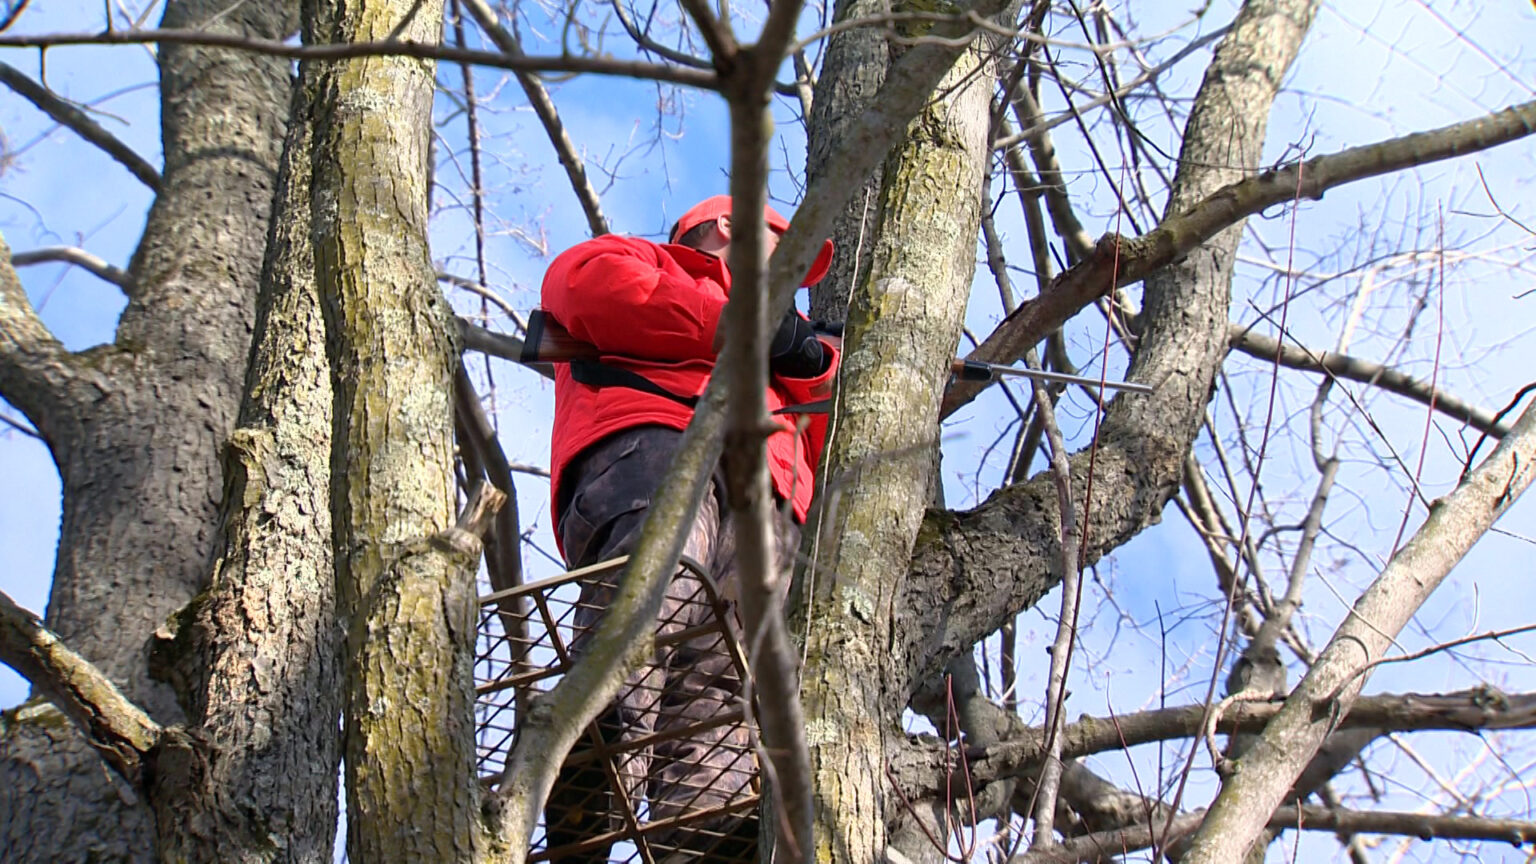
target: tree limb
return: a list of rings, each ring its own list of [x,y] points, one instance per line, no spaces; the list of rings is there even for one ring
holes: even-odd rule
[[[766,44],[715,60],[732,68],[728,74],[731,128],[732,237],[728,256],[734,287],[722,319],[729,335],[722,350],[722,373],[729,381],[724,464],[726,501],[734,524],[741,618],[763,745],[771,768],[773,805],[768,811],[779,815],[786,830],[772,829],[773,859],[793,864],[809,860],[812,837],[814,788],[799,688],[798,659],[785,627],[783,601],[794,566],[777,553],[784,546],[776,541],[774,501],[768,468],[767,439],[777,428],[766,412],[763,395],[769,384],[770,323],[780,316],[770,312],[762,286],[768,252],[764,244],[770,115],[767,110],[777,61],[759,66],[764,58],[777,55],[790,32],[799,2],[777,3],[768,23],[779,32],[777,45],[765,31]],[[699,25],[709,33],[708,9],[684,1]],[[730,29],[721,22],[718,39],[731,40]]]
[[[1536,693],[1506,694],[1488,686],[1445,694],[1383,694],[1360,699],[1334,725],[1335,730],[1382,729],[1397,731],[1471,731],[1536,728]],[[1106,717],[1084,716],[1061,731],[1063,760],[1200,735],[1204,707],[1199,704]],[[992,746],[974,746],[967,750],[973,778],[978,784],[1033,775],[1044,753],[1044,730],[1008,722],[1004,740]],[[945,765],[940,746],[928,747],[921,740],[905,749],[892,769],[910,799],[943,794]],[[1281,702],[1244,702],[1235,704],[1219,719],[1215,731],[1225,734],[1261,732],[1283,707]]]
[[[1073,210],[1068,196],[1060,162],[1050,135],[1042,121],[1042,111],[1026,85],[1015,88],[1010,101],[1021,126],[1026,130],[1023,135],[1035,163],[1047,209],[1057,233],[1063,240],[1073,259],[1081,259],[1093,250],[1093,242]],[[1017,178],[1027,173],[1022,162],[1022,156],[1016,148],[1007,148],[1004,153],[1010,169]],[[1000,133],[1006,136],[1011,132],[1004,117]]]
[[[83,111],[10,65],[0,62],[0,81],[25,98],[57,122],[108,154],[153,191],[159,191],[160,173],[134,150],[94,121]]]
[[[649,642],[666,588],[680,558],[693,515],[706,492],[722,449],[726,374],[714,375],[680,444],[677,458],[654,496],[638,546],[626,564],[619,587],[584,652],[552,691],[540,698],[522,726],[517,744],[508,757],[497,794],[501,805],[498,828],[512,864],[525,862],[534,835],[535,825],[557,777],[562,761],[588,724],[614,699],[628,675],[641,665],[650,652]]]
[[[52,246],[12,254],[10,259],[12,266],[19,267],[51,262],[61,262],[81,267],[99,278],[127,290],[131,281],[128,273],[103,259],[85,250],[76,247]]]
[[[1241,759],[1192,842],[1188,864],[1211,864],[1238,859],[1264,826],[1267,815],[1282,798],[1335,724],[1335,718],[1349,711],[1368,676],[1367,664],[1385,654],[1399,631],[1472,546],[1536,478],[1536,407],[1527,410],[1498,448],[1451,493],[1433,503],[1425,523],[1359,599],[1324,651],[1249,753]]]
[[[1328,189],[1350,182],[1487,149],[1536,133],[1536,100],[1461,123],[1349,149],[1257,174],[1220,188],[1190,208],[1168,218],[1142,237],[1116,242],[1109,236],[1100,239],[1091,255],[1053,280],[1050,290],[1018,307],[967,359],[1008,365],[1018,360],[1025,350],[1091,301],[1120,286],[1131,284],[1170,264],[1244,217],[1298,197],[1319,200]],[[943,415],[947,416],[973,399],[987,384],[957,381],[945,396]]]
[[[35,615],[19,606],[6,594],[0,591],[0,660],[12,667],[74,722],[86,739],[116,771],[137,788],[142,781],[143,761],[161,740],[164,729],[133,703],[94,665],[64,645]]]
[[[787,309],[793,292],[821,249],[823,240],[832,234],[835,222],[855,193],[863,188],[859,183],[883,161],[894,142],[904,134],[908,123],[927,102],[934,89],[965,48],[931,40],[914,46],[892,63],[887,75],[865,111],[846,130],[836,150],[825,159],[825,164],[838,166],[836,171],[817,174],[809,183],[789,230],[784,233],[769,263],[770,311]],[[1000,0],[977,0],[971,10],[982,17],[996,14],[1005,4]],[[955,35],[943,27],[935,27],[934,35]],[[956,28],[964,35],[974,36],[974,32]]]
[[[1495,422],[1492,413],[1430,384],[1389,367],[1349,355],[1326,351],[1316,352],[1299,345],[1281,344],[1279,340],[1234,323],[1229,329],[1229,341],[1232,348],[1254,357],[1267,360],[1276,360],[1284,367],[1305,371],[1320,372],[1331,376],[1365,383],[1401,395],[1439,411],[1481,431],[1500,438],[1508,434],[1510,427],[1507,422]]]
[[[729,21],[715,16],[706,0],[680,0],[680,4],[694,22],[710,52],[715,68],[723,71],[728,78],[736,62],[740,47],[731,29]]]
[[[523,340],[511,335],[493,331],[475,324],[461,317],[458,321],[460,334],[465,350],[473,350],[514,362],[522,363],[521,357],[524,346]],[[554,374],[549,364],[526,364],[549,380],[554,380]]]
[[[1048,681],[1045,697],[1046,723],[1045,754],[1035,794],[1037,799],[1032,815],[1036,827],[1029,848],[1042,849],[1055,845],[1054,820],[1063,767],[1062,742],[1059,732],[1067,697],[1066,680],[1070,661],[1076,641],[1081,598],[1081,536],[1073,493],[1071,469],[1066,444],[1057,423],[1055,411],[1047,386],[1042,382],[1031,382],[1035,409],[1050,445],[1050,473],[1057,493],[1060,539],[1056,564],[1061,573],[1062,597],[1056,635],[1051,648]],[[1031,368],[1038,367],[1037,353],[1032,349],[1025,354]],[[1084,500],[1083,506],[1086,510],[1093,502]]]
[[[1137,76],[1111,91],[1076,105],[1077,112],[1081,113],[1119,101],[1196,52],[1226,35],[1231,26],[1221,26],[1193,40],[1163,62],[1145,69]],[[1000,132],[997,140],[993,142],[994,149],[1004,149],[1014,146],[1038,131],[1046,131],[1072,121],[1072,113],[1064,111],[1049,120],[1039,119],[1036,124],[1016,132]]]
[[[1439,816],[1407,812],[1365,812],[1308,805],[1299,807],[1282,807],[1269,816],[1264,827],[1275,830],[1299,829],[1349,833],[1399,834],[1428,838],[1480,840],[1520,845],[1536,839],[1536,822],[1478,817],[1458,814]],[[1163,846],[1203,824],[1209,811],[1196,811],[1174,818],[1166,833],[1159,828],[1156,838],[1148,825],[1087,835],[1073,839],[1054,849],[1033,851],[1010,859],[1010,864],[1074,864],[1099,861],[1156,845]]]

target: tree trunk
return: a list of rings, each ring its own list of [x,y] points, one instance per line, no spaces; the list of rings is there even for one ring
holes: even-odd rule
[[[63,388],[29,414],[44,432],[62,478],[63,496],[59,549],[47,617],[50,628],[108,674],[161,723],[182,717],[171,688],[150,679],[146,659],[151,634],[202,587],[213,545],[221,485],[219,451],[234,422],[247,356],[261,260],[250,252],[263,247],[286,114],[289,75],[285,61],[241,52],[166,45],[159,51],[165,172],[130,272],[129,300],[114,343],[61,359]],[[153,856],[153,828],[146,810],[114,780],[53,708],[37,705],[16,714],[0,736],[0,857],[7,861],[144,861]],[[223,0],[189,0],[169,4],[161,24],[280,39],[291,29],[290,4],[246,4],[230,15]]]
[[[240,421],[227,452],[222,547],[209,588],[185,612],[177,640],[158,653],[181,672],[194,738],[174,739],[158,761],[153,792],[162,857],[173,861],[330,863],[334,856],[340,740],[335,731],[340,709],[340,634],[337,628],[329,492],[333,395],[310,238],[310,126],[308,119],[313,66],[304,67],[308,84],[295,87],[258,307],[255,344]]]
[[[899,623],[891,613],[902,594],[902,579],[930,492],[938,407],[958,338],[974,265],[974,241],[979,227],[981,178],[987,164],[988,66],[979,49],[964,53],[937,89],[946,96],[924,109],[885,162],[879,209],[885,217],[871,255],[869,275],[853,291],[841,378],[837,428],[824,461],[823,523],[815,530],[825,539],[803,580],[810,608],[792,630],[807,633],[807,665],[803,689],[816,790],[815,859],[819,862],[866,862],[882,860],[888,818],[886,754],[900,737],[899,719],[906,697],[888,651]]]
[[[890,58],[886,32],[880,27],[858,27],[830,39],[820,75],[816,83],[809,122],[810,134],[807,144],[807,181],[813,181],[839,166],[830,165],[831,158],[884,81]],[[839,249],[825,278],[811,292],[810,316],[815,319],[838,322],[844,321],[853,286],[867,273],[881,220],[879,211],[882,168],[877,167],[837,217],[831,237]],[[888,8],[882,0],[839,0],[835,8],[835,22],[840,23],[876,14]]]
[[[452,313],[437,286],[427,247],[430,116],[435,83],[432,63],[403,57],[374,57],[327,65],[316,94],[313,205],[315,256],[324,303],[336,403],[336,436],[332,459],[339,601],[348,625],[346,719],[349,857],[361,861],[471,861],[479,827],[474,770],[471,662],[475,623],[473,561],[441,541],[454,516],[452,391],[456,359]],[[441,26],[442,2],[365,0],[323,8],[315,41],[436,40]]]

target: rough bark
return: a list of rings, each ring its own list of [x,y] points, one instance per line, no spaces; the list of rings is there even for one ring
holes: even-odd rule
[[[427,245],[430,113],[434,88],[434,64],[400,57],[371,57],[326,65],[315,96],[313,230],[316,271],[322,294],[335,398],[335,437],[331,462],[339,603],[348,631],[345,711],[349,857],[361,861],[466,861],[472,859],[478,825],[473,765],[471,650],[474,632],[473,558],[452,542],[453,505],[452,388],[456,362],[453,317],[436,283]],[[430,43],[439,37],[442,4],[364,0],[321,5],[313,41],[339,43],[397,38]]]
[[[879,27],[860,27],[830,39],[816,85],[807,126],[816,131],[809,137],[807,153],[807,179],[811,182],[838,168],[832,157],[846,137],[851,126],[869,104],[883,82],[891,56],[885,31]],[[880,219],[880,188],[883,168],[877,166],[865,183],[851,197],[836,218],[831,236],[838,250],[825,279],[811,291],[811,318],[843,322],[852,290],[862,274],[867,274]],[[834,12],[834,23],[842,23],[885,11],[888,5],[880,0],[838,0]]]
[[[888,810],[885,758],[900,737],[899,718],[907,697],[888,651],[901,624],[892,613],[901,597],[902,574],[930,492],[937,412],[959,331],[974,264],[974,238],[979,227],[981,177],[987,163],[988,65],[979,48],[964,54],[939,85],[944,96],[919,113],[885,163],[880,205],[884,218],[867,277],[855,286],[842,362],[837,428],[823,461],[823,520],[814,530],[824,538],[802,582],[807,605],[791,604],[804,618],[791,627],[806,634],[807,666],[802,687],[817,795],[814,856],[818,862],[869,862],[883,855]],[[908,421],[890,422],[897,413]]]
[[[154,798],[162,858],[180,861],[325,863],[333,860],[340,742],[335,730],[340,708],[340,657],[331,548],[329,455],[331,450],[332,394],[324,328],[310,242],[309,92],[296,86],[261,289],[255,340],[240,419],[227,450],[222,547],[213,567],[210,586],[181,614],[175,640],[156,653],[183,688],[194,736],[174,740],[161,756]]]
[[[143,237],[129,269],[132,288],[114,343],[59,360],[49,371],[60,373],[38,422],[62,476],[63,498],[59,549],[46,621],[65,643],[101,668],[160,723],[181,719],[172,689],[150,679],[145,659],[151,633],[200,589],[212,550],[220,495],[219,448],[236,418],[261,262],[251,251],[263,247],[286,114],[289,75],[284,61],[225,50],[166,45],[160,53],[164,171]],[[152,824],[133,794],[106,780],[100,760],[50,708],[17,713],[0,737],[0,813],[0,857],[8,861],[148,860],[153,847]],[[292,28],[292,4],[245,4],[230,12],[221,0],[189,0],[168,5],[162,23],[168,27],[206,26],[220,32],[280,39]]]
[[[1178,486],[1184,454],[1194,437],[1226,347],[1230,276],[1243,221],[1238,220],[1175,264],[1151,275],[1145,283],[1144,329],[1127,377],[1157,387],[1152,395],[1121,395],[1110,404],[1094,453],[1081,453],[1073,458],[1073,499],[1085,501],[1086,566],[1160,520],[1162,508]],[[916,681],[1043,596],[1058,580],[1051,568],[1058,515],[1051,479],[1043,474],[1027,482],[1002,488],[974,511],[931,515],[919,536],[900,614],[904,623],[899,630],[910,681]],[[1209,67],[1187,124],[1178,171],[1166,210],[1169,218],[1258,167],[1271,102],[1317,8],[1315,1],[1247,2]],[[1085,500],[1090,462],[1095,479],[1092,500]]]

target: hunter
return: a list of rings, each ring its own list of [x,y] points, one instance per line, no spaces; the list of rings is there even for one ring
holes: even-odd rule
[[[716,333],[733,283],[727,261],[733,235],[730,196],[708,197],[682,215],[664,243],[608,234],[577,245],[557,256],[542,281],[541,308],[576,339],[597,348],[601,360],[557,365],[551,470],[556,539],[572,570],[626,554],[635,547],[650,503],[716,364]],[[729,806],[748,796],[755,768],[744,725],[730,723],[664,737],[652,747],[632,749],[618,759],[617,769],[631,802],[648,801],[650,823],[704,810],[722,814],[649,836],[652,848],[728,859],[756,857],[756,817]],[[771,337],[767,407],[780,429],[767,440],[769,468],[779,510],[776,527],[780,568],[790,563],[814,490],[813,473],[823,445],[827,416],[772,412],[828,397],[839,352],[792,306]],[[742,684],[717,633],[662,648],[629,682],[604,723],[620,741],[693,726],[735,708]],[[614,806],[600,776],[566,767],[546,809],[546,848],[552,851],[617,828]],[[729,608],[736,593],[734,533],[718,468],[689,533],[683,554],[709,570]],[[698,583],[674,577],[660,616],[662,632],[688,629],[713,610],[690,598]],[[574,622],[577,633],[589,633],[613,594],[613,583],[583,584]],[[789,221],[765,207],[767,253],[771,253]],[[802,284],[813,285],[826,274],[832,254],[832,241],[826,241]],[[606,847],[556,857],[556,861],[607,861]]]

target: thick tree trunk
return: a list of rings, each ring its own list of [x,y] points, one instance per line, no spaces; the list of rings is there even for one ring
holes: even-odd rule
[[[62,478],[64,500],[59,548],[47,622],[73,648],[100,666],[138,703],[164,723],[183,716],[170,688],[150,679],[146,658],[151,634],[202,586],[213,546],[221,484],[219,451],[235,419],[248,351],[254,305],[267,226],[289,92],[286,62],[239,52],[166,45],[160,51],[165,167],[160,190],[130,271],[129,301],[115,343],[63,359],[68,378],[39,418]],[[153,851],[152,823],[133,795],[110,779],[100,761],[50,707],[33,706],[0,730],[0,855],[6,861],[148,861]],[[230,13],[222,0],[191,0],[168,5],[162,24],[282,39],[295,19],[288,4],[247,4]]]
[[[791,629],[807,634],[807,665],[803,688],[816,790],[815,859],[819,862],[871,862],[882,858],[887,818],[886,755],[900,735],[899,718],[907,697],[889,651],[898,622],[891,613],[900,598],[903,575],[931,488],[938,407],[958,338],[974,265],[982,173],[987,165],[986,137],[991,78],[979,49],[965,53],[938,87],[945,96],[920,113],[885,163],[879,210],[886,215],[871,254],[869,275],[854,288],[842,369],[837,428],[824,462],[823,523],[815,529],[825,539],[802,582],[810,600],[808,611]]]
[[[296,86],[261,291],[246,399],[227,454],[222,546],[208,589],[183,613],[177,641],[158,653],[180,671],[194,737],[173,740],[159,760],[154,797],[162,858],[189,862],[332,862],[341,742],[335,731],[340,711],[340,633],[337,629],[329,493],[333,395],[310,238],[310,155],[309,92]]]
[[[469,861],[473,856],[479,826],[474,772],[471,659],[475,627],[473,560],[439,540],[454,522],[452,390],[456,365],[453,317],[436,283],[427,245],[430,115],[434,90],[433,63],[408,58],[376,57],[328,65],[316,93],[313,207],[315,254],[324,303],[336,403],[336,439],[332,459],[339,601],[348,627],[346,718],[349,856],[357,861]],[[324,5],[316,41],[436,40],[441,26],[442,2],[366,0]]]

